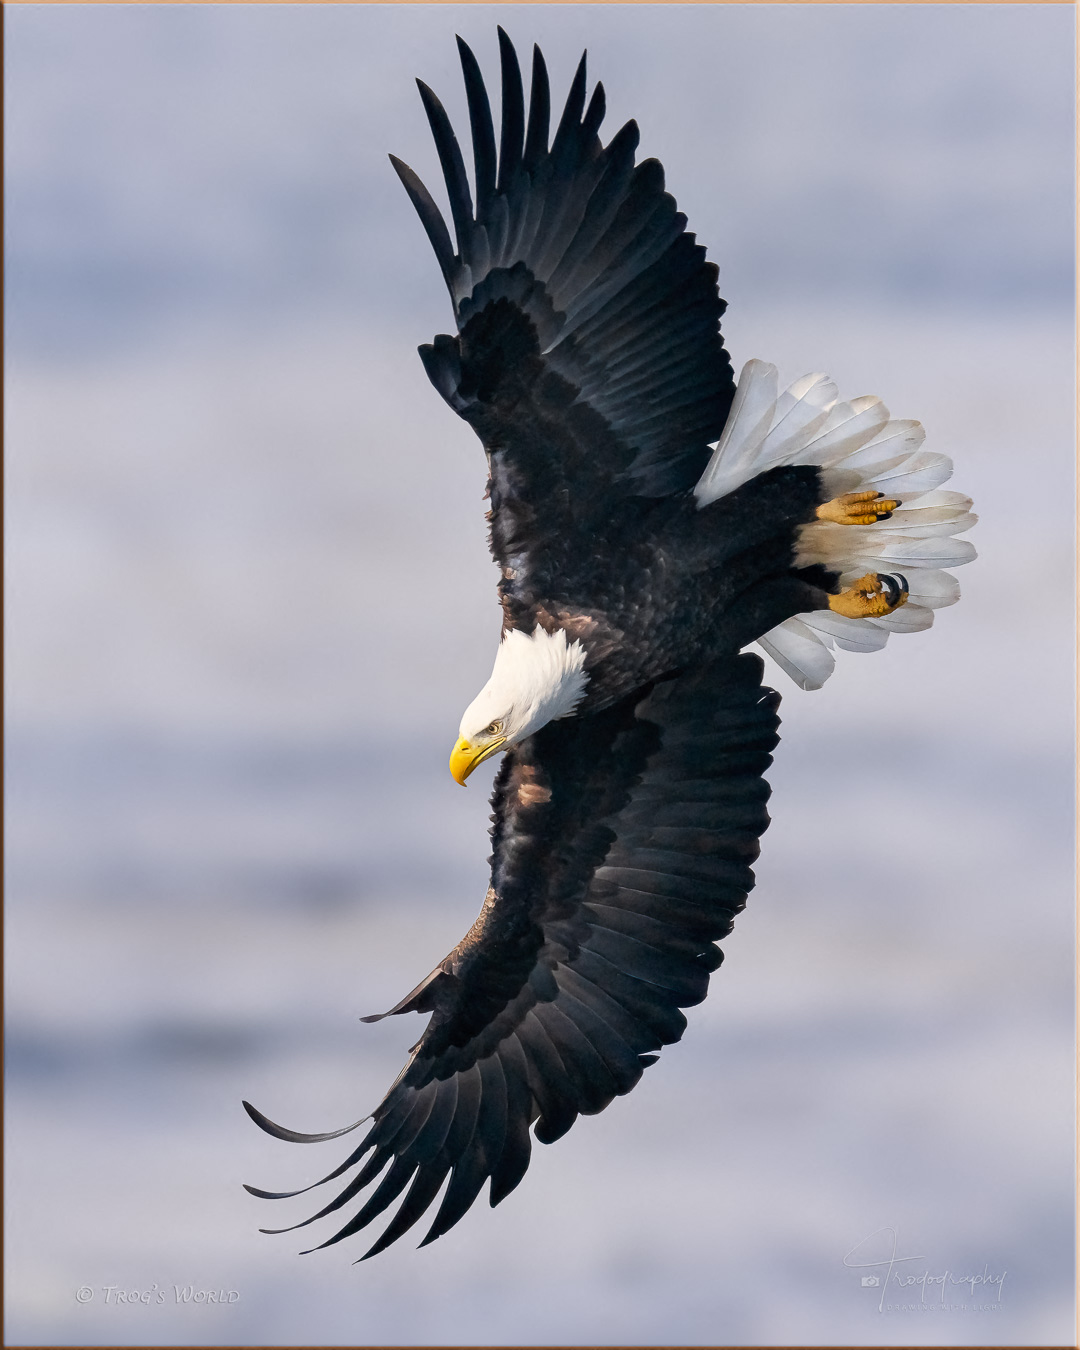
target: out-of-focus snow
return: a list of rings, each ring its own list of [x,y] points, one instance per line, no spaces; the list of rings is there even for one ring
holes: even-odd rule
[[[770,1344],[1038,1344],[1071,1338],[1071,321],[1045,281],[1069,266],[1071,230],[1016,202],[1050,201],[1072,167],[1057,111],[1070,63],[1051,61],[1069,17],[1053,10],[881,9],[669,9],[600,7],[509,12],[404,7],[15,9],[8,24],[12,316],[8,385],[8,1341],[24,1344]],[[486,888],[486,769],[461,793],[444,766],[461,710],[488,675],[499,620],[482,519],[480,446],[429,388],[412,347],[450,323],[432,257],[380,157],[393,148],[434,179],[411,74],[456,98],[455,25],[491,60],[494,17],[546,45],[560,91],[583,44],[619,118],[633,114],[729,282],[725,328],[736,365],[757,354],[791,378],[815,368],[922,421],[981,515],[959,605],[872,657],[843,653],[825,690],[803,695],[772,667],[784,725],[757,885],[707,1001],[630,1096],[543,1149],[516,1194],[418,1254],[408,1240],[356,1269],[363,1240],[300,1259],[331,1223],[272,1239],[254,1231],[303,1219],[326,1200],[257,1201],[239,1183],[291,1190],[336,1166],[348,1141],[301,1148],[265,1138],[239,1110],[241,1096],[298,1130],[332,1129],[370,1111],[392,1080],[421,1019],[359,1026],[357,1017],[389,1007],[461,938]],[[1006,1274],[1002,1288],[949,1286],[948,1307],[886,1309],[844,1255],[886,1227],[914,1275]],[[768,274],[772,258],[821,258],[822,275],[786,304]],[[850,276],[828,263],[836,237],[861,239]],[[870,192],[882,233],[852,228]],[[888,1302],[919,1305],[924,1289],[892,1285]],[[915,284],[938,258],[942,296]],[[178,1304],[185,1287],[237,1297]]]

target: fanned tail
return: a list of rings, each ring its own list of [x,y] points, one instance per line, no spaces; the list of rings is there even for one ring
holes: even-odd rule
[[[834,669],[833,647],[854,651],[880,650],[893,632],[919,632],[933,625],[933,610],[955,603],[961,591],[949,570],[976,557],[972,544],[956,537],[976,524],[969,497],[940,487],[953,473],[949,457],[921,449],[925,434],[919,422],[893,419],[880,399],[869,395],[843,402],[826,374],[806,375],[778,395],[776,367],[755,359],[744,366],[724,431],[694,492],[703,507],[768,469],[784,465],[819,465],[830,495],[874,491],[900,503],[887,519],[859,526],[818,520],[799,528],[796,564],[801,567],[819,564],[838,574],[844,588],[868,572],[901,572],[909,586],[909,601],[890,615],[876,618],[847,618],[827,610],[800,614],[773,628],[759,640],[762,647],[803,689],[819,689]]]

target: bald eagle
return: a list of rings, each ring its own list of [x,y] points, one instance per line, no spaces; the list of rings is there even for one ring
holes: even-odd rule
[[[549,84],[543,56],[534,47],[528,113],[516,51],[501,28],[501,128],[498,147],[487,93],[474,53],[460,40],[475,172],[471,188],[458,142],[439,99],[418,81],[444,176],[454,234],[416,173],[390,157],[432,245],[452,300],[457,331],[419,349],[434,389],[476,431],[487,453],[491,551],[501,572],[502,635],[490,679],[464,713],[449,764],[457,782],[501,751],[493,798],[491,881],[479,916],[459,945],[388,1014],[431,1013],[427,1026],[360,1144],[324,1182],[358,1169],[338,1196],[307,1223],[340,1210],[382,1176],[373,1192],[324,1247],[361,1230],[405,1194],[369,1257],[404,1235],[447,1185],[425,1244],[457,1224],[489,1179],[492,1206],[517,1187],[530,1163],[531,1136],[547,1144],[630,1089],[687,1024],[682,1009],[701,1002],[750,889],[770,791],[763,777],[777,741],[779,695],[762,685],[763,661],[741,649],[757,641],[802,688],[819,688],[833,668],[833,649],[878,650],[892,633],[929,628],[934,610],[959,598],[950,568],[975,556],[958,534],[974,523],[968,498],[940,489],[953,467],[944,455],[924,452],[919,423],[893,419],[877,397],[842,400],[826,375],[808,375],[781,392],[774,367],[752,359],[736,384],[721,334],[717,269],[688,230],[655,159],[634,163],[639,131],[632,120],[602,145],[603,86],[587,97],[584,56],[549,145]],[[348,1132],[307,1135],[279,1127],[245,1102],[254,1122],[280,1139],[312,1143]]]

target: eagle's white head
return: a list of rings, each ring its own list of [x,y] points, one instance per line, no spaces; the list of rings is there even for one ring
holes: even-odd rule
[[[586,653],[579,640],[569,642],[563,629],[550,634],[537,625],[532,634],[512,629],[504,634],[496,655],[492,676],[464,713],[459,729],[459,738],[449,760],[452,775],[461,785],[476,766],[495,753],[517,743],[553,720],[571,715],[581,701],[589,677],[584,668]]]

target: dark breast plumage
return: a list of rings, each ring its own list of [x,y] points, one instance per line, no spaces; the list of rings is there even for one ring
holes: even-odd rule
[[[614,499],[605,521],[559,542],[551,557],[534,545],[530,565],[499,582],[505,626],[530,631],[538,624],[548,631],[561,628],[584,645],[590,679],[581,711],[597,710],[653,680],[725,654],[733,654],[793,613],[822,606],[821,589],[832,589],[836,578],[820,569],[794,567],[795,531],[812,517],[823,495],[818,470],[802,466],[772,469],[701,511],[688,491],[661,498]],[[500,472],[498,456],[492,455],[492,482]]]

